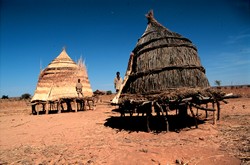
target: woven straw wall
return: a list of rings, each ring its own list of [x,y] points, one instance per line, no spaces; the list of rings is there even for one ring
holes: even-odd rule
[[[131,74],[129,78],[123,89],[123,93],[146,93],[156,91],[163,91],[170,88],[193,87],[209,87],[209,83],[207,79],[205,74],[205,70],[202,66],[196,48],[189,39],[185,38],[179,34],[171,31],[163,26],[154,19],[152,11],[147,15],[148,19],[148,25],[144,33],[138,42],[134,50],[133,49],[134,56]]]

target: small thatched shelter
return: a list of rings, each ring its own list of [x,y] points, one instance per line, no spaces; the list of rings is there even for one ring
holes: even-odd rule
[[[209,83],[205,75],[205,70],[202,66],[197,52],[197,48],[193,45],[191,41],[177,33],[171,31],[157,22],[153,16],[152,10],[147,16],[148,20],[148,24],[144,33],[140,39],[139,39],[137,44],[133,51],[134,57],[133,56],[132,68],[129,80],[125,85],[122,93],[141,93],[156,92],[163,91],[170,88],[191,87],[209,87]]]
[[[32,104],[43,102],[50,102],[57,101],[61,99],[70,99],[78,97],[75,87],[78,79],[80,79],[83,86],[82,90],[84,96],[92,96],[93,94],[85,65],[81,59],[76,63],[70,58],[65,49],[63,49],[61,53],[40,73],[36,89],[33,97],[31,100]]]

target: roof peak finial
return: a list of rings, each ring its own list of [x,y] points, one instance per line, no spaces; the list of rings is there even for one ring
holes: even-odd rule
[[[156,20],[155,21],[153,10],[151,9],[146,15],[146,16],[148,20],[148,22],[155,22]]]
[[[62,50],[65,51],[66,51],[66,46],[63,46]]]
[[[152,24],[160,27],[164,29],[167,29],[157,21],[154,17],[153,9],[152,11],[151,9],[148,13],[147,15],[146,13],[146,16],[148,20],[148,24]]]

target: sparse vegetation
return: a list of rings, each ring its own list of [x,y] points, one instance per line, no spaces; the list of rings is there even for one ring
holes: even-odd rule
[[[215,85],[220,86],[221,86],[221,81],[219,80],[215,80]]]
[[[28,93],[23,94],[21,95],[21,99],[30,99],[31,97],[32,96]]]
[[[112,91],[110,90],[106,92],[107,95],[111,95],[112,93]]]
[[[8,95],[2,95],[2,99],[9,99]]]

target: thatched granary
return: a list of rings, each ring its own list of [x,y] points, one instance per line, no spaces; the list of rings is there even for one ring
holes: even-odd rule
[[[195,120],[196,127],[198,127],[197,120],[198,109],[206,111],[206,118],[208,115],[207,111],[212,111],[214,123],[220,118],[220,101],[226,102],[224,99],[224,93],[218,90],[212,89],[205,74],[205,70],[201,64],[197,51],[197,49],[190,40],[177,33],[171,31],[156,21],[151,10],[147,15],[148,21],[147,27],[144,33],[137,43],[130,56],[125,77],[120,90],[116,95],[111,102],[112,105],[119,105],[119,109],[122,118],[127,112],[131,116],[135,113],[140,114],[138,113],[146,114],[147,118],[147,130],[150,131],[149,117],[151,118],[154,111],[158,118],[161,115],[166,123],[166,129],[168,132],[168,112],[175,110],[178,115],[181,119],[188,116],[188,108],[190,111],[192,116]],[[194,113],[193,108],[197,109],[197,114]]]
[[[61,53],[43,70],[40,73],[35,93],[31,101],[32,102],[45,102],[58,100],[64,98],[77,98],[77,93],[75,87],[78,79],[80,79],[83,86],[83,92],[84,96],[92,96],[93,94],[90,83],[88,77],[87,71],[85,65],[82,61],[83,60],[79,60],[77,65],[71,58],[70,58],[65,49],[63,49]]]
[[[132,69],[128,79],[122,90],[122,93],[140,94],[144,94],[152,92],[157,92],[164,91],[170,88],[174,88],[191,87],[193,88],[200,87],[202,88],[209,87],[209,83],[207,79],[205,74],[205,70],[202,66],[197,52],[197,48],[193,45],[191,41],[177,33],[171,31],[157,22],[153,16],[153,12],[151,10],[147,15],[148,20],[148,24],[146,29],[133,51]]]

